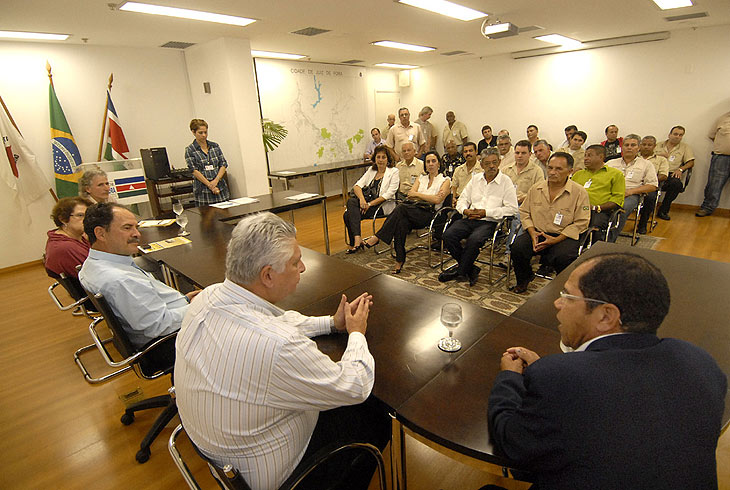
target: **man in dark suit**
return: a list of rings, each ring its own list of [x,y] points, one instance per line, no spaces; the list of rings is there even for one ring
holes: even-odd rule
[[[573,271],[555,303],[562,343],[568,353],[542,358],[522,346],[507,349],[501,360],[502,371],[497,377],[489,398],[489,431],[497,451],[514,462],[515,466],[532,471],[538,489],[666,489],[671,488],[694,489],[717,488],[716,460],[715,451],[721,427],[727,384],[726,378],[713,359],[702,349],[681,340],[656,337],[656,332],[669,309],[669,290],[666,280],[659,269],[642,257],[632,254],[606,254],[587,260]]]

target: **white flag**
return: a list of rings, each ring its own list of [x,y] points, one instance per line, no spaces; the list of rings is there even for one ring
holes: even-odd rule
[[[36,157],[30,149],[22,136],[12,123],[4,108],[0,113],[0,134],[3,142],[4,150],[0,156],[0,178],[10,189],[23,209],[30,203],[40,198],[44,193],[50,187],[47,180],[38,167]]]

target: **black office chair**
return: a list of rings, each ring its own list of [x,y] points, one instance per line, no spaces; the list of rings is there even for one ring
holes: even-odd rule
[[[99,314],[93,307],[77,277],[70,277],[63,273],[58,274],[50,269],[45,268],[47,275],[56,281],[48,288],[49,295],[56,306],[62,311],[72,310],[73,316],[85,316],[91,318]],[[58,286],[62,286],[75,302],[64,306],[56,294],[55,291]],[[42,258],[45,267],[45,253]],[[81,266],[79,265],[75,267],[78,271]]]
[[[579,248],[579,255],[588,250],[596,241],[609,241],[612,231],[616,229],[618,226],[620,215],[624,210],[619,207],[612,212],[608,220],[607,226],[604,228],[596,226],[590,226],[583,237],[581,238]]]
[[[643,209],[645,201],[647,197],[647,193],[641,193],[639,199],[638,204],[635,210],[627,217],[626,223],[627,225],[629,220],[633,215],[633,223],[632,230],[630,233],[626,233],[622,230],[619,230],[619,236],[630,237],[631,239],[631,246],[635,246],[639,239],[638,229],[641,213]]]
[[[94,295],[89,295],[90,299],[102,316],[93,320],[88,328],[97,348],[108,365],[114,368],[122,368],[117,374],[132,369],[138,377],[151,380],[171,373],[175,364],[160,365],[152,358],[154,350],[164,344],[175,341],[176,332],[160,338],[148,344],[142,349],[137,348],[132,344],[118,319],[101,293]],[[135,458],[140,463],[146,462],[150,456],[150,447],[153,441],[177,414],[177,409],[174,393],[174,387],[171,387],[168,395],[157,396],[133,403],[127,407],[120,421],[125,425],[133,424],[135,412],[152,408],[165,408],[155,421],[140,445],[140,449],[136,454]],[[115,361],[107,349],[106,344],[97,331],[96,327],[101,321],[105,321],[108,328],[112,334],[111,341],[118,352],[124,358],[119,361]],[[87,377],[88,371],[79,358],[77,364]]]
[[[385,466],[381,452],[375,446],[365,443],[350,443],[341,446],[331,445],[320,450],[309,459],[308,463],[296,471],[280,486],[278,490],[294,490],[312,471],[335,455],[345,451],[359,451],[365,456],[371,456],[377,461],[380,489],[385,490],[386,486]],[[207,464],[210,472],[219,485],[224,490],[252,490],[238,470],[229,464],[222,466],[212,461],[200,451],[190,439],[191,444],[197,453]],[[177,438],[184,430],[182,423],[173,430],[168,443],[168,448],[173,460],[189,487],[194,490],[199,490],[200,487],[177,448]]]

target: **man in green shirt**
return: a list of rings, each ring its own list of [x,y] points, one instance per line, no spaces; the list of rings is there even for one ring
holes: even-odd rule
[[[591,207],[591,217],[590,226],[596,226],[604,230],[608,227],[609,218],[616,209],[623,206],[625,190],[625,179],[623,173],[619,170],[605,165],[606,148],[601,145],[590,145],[585,153],[585,168],[574,173],[572,179],[585,188],[589,196]],[[613,229],[608,241],[615,242],[618,235],[619,229]]]

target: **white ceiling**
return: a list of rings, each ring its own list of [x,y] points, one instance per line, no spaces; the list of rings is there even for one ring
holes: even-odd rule
[[[456,0],[462,4],[486,12],[520,27],[537,25],[545,28],[505,39],[487,40],[480,35],[481,20],[463,22],[386,0],[268,0],[262,1],[228,0],[139,0],[157,4],[254,18],[259,20],[246,28],[114,10],[105,0],[3,0],[0,30],[13,30],[72,34],[67,43],[82,44],[85,37],[91,45],[155,47],[170,41],[200,43],[222,37],[249,38],[253,49],[305,54],[313,61],[334,63],[361,58],[365,67],[380,62],[403,63],[426,66],[472,57],[493,55],[551,46],[531,38],[541,34],[558,33],[584,41],[651,32],[730,24],[730,11],[727,0],[696,0],[693,7],[662,11],[650,0],[509,0]],[[385,39],[437,47],[436,52],[414,53],[368,45],[374,41]],[[668,22],[665,17],[707,11],[708,17],[686,21]],[[313,38],[290,33],[307,27],[317,27],[332,30]],[[463,49],[471,54],[446,57],[440,53]]]

